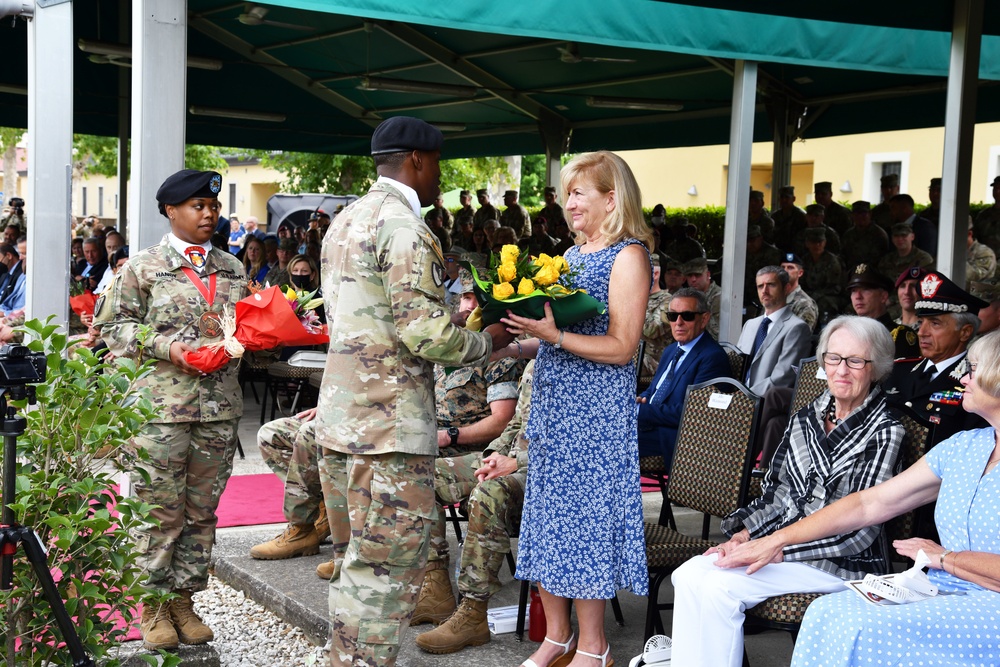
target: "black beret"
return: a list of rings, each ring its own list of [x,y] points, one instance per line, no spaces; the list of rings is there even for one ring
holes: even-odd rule
[[[214,171],[201,171],[190,169],[184,169],[169,176],[158,189],[156,196],[158,203],[166,205],[176,205],[194,197],[207,198],[217,198],[222,186],[222,178],[220,174]]]
[[[803,260],[797,255],[793,253],[785,253],[782,259],[782,263],[796,264],[801,267],[803,266]]]
[[[371,155],[389,154],[415,150],[430,151],[440,151],[443,141],[443,134],[439,129],[419,119],[403,116],[397,116],[383,121],[374,131],[371,142]]]
[[[857,288],[867,288],[882,289],[890,293],[893,289],[892,283],[872,266],[865,263],[860,263],[853,269],[852,274],[847,284],[846,288],[849,293]]]

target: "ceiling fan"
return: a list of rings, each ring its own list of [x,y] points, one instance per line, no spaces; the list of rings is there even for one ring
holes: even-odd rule
[[[239,15],[237,20],[241,23],[248,26],[253,26],[266,25],[274,27],[296,30],[307,31],[314,31],[315,27],[271,20],[266,18],[270,10],[268,7],[247,4],[245,12]]]
[[[568,42],[563,46],[559,46],[555,47],[559,53],[559,60],[564,63],[571,64],[576,64],[582,62],[600,62],[623,63],[635,63],[636,59],[626,58],[600,57],[588,56],[581,56],[579,52],[579,45],[574,42]]]

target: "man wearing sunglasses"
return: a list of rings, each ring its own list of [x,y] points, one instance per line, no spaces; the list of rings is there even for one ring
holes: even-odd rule
[[[674,341],[663,352],[651,384],[637,399],[639,456],[662,456],[669,472],[686,389],[690,385],[716,378],[730,376],[730,366],[724,349],[709,335],[703,335],[711,317],[708,301],[704,293],[692,288],[681,288],[672,295],[666,315]]]

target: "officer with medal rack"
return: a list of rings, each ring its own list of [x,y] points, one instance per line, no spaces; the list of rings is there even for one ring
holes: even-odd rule
[[[960,431],[984,427],[988,424],[980,417],[962,409],[962,390],[959,380],[967,372],[966,349],[981,324],[977,314],[987,304],[964,290],[938,271],[927,271],[920,281],[915,309],[918,317],[917,337],[921,356],[917,358],[896,360],[890,379],[886,381],[887,399],[890,406],[906,406],[924,421],[933,426],[932,446]]]
[[[248,294],[246,272],[236,257],[212,247],[210,241],[219,221],[221,176],[213,171],[182,170],[167,178],[156,193],[160,213],[169,220],[170,230],[158,244],[133,255],[115,276],[111,288],[96,303],[95,323],[113,355],[156,360],[156,368],[142,380],[158,413],[133,443],[148,454],[148,460],[138,462],[130,477],[136,494],[142,501],[160,506],[150,514],[159,524],[145,523],[135,536],[145,574],[144,587],[151,595],[144,603],[140,627],[147,649],[173,649],[180,643],[202,645],[215,637],[195,612],[191,594],[206,588],[217,519],[215,512],[231,472],[238,424],[243,408],[236,361],[208,375],[186,363],[184,353],[223,340],[222,313]],[[144,327],[153,331],[144,337]]]

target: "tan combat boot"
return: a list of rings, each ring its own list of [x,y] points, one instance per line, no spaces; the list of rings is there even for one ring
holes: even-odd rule
[[[457,610],[443,623],[431,631],[418,635],[415,642],[424,651],[435,654],[446,654],[456,652],[467,646],[478,646],[490,642],[490,633],[487,622],[487,602],[463,597]]]
[[[204,644],[214,639],[214,633],[195,612],[192,597],[192,592],[187,590],[176,591],[180,597],[170,602],[170,617],[173,622],[177,635],[182,643],[192,645]]]
[[[144,648],[151,650],[178,648],[178,635],[170,617],[169,603],[156,604],[152,603],[144,603],[140,623],[140,627]]]
[[[289,524],[285,531],[272,540],[252,547],[250,552],[252,558],[265,560],[274,560],[319,554],[319,539],[313,524],[301,525]]]
[[[329,537],[331,533],[325,504],[320,504],[320,511],[319,516],[315,522],[314,525],[317,536],[317,541],[321,543]]]
[[[456,608],[455,598],[448,572],[447,561],[436,561],[442,565],[433,569],[426,571],[416,606],[409,625],[417,625],[425,623],[439,624],[449,618]],[[427,567],[436,567],[433,563]]]
[[[330,558],[332,559],[317,566],[316,571],[317,576],[323,579],[330,580],[339,578],[341,565],[337,562],[335,558]]]

